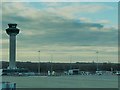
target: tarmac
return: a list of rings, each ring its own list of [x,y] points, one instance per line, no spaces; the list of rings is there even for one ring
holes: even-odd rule
[[[2,76],[2,81],[5,82],[9,82],[16,83],[16,87],[19,88],[118,88],[118,76],[116,75],[69,75],[67,76]]]

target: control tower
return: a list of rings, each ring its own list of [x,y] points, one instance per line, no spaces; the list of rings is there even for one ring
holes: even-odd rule
[[[16,64],[15,60],[16,62],[16,35],[19,34],[19,30],[20,29],[16,28],[17,24],[8,24],[9,28],[6,29],[6,32],[9,36],[9,64],[8,69],[13,69],[11,70],[16,69],[17,69]]]

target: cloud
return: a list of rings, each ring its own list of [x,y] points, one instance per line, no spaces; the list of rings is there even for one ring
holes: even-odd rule
[[[64,3],[69,2],[119,2],[119,0],[109,0],[103,1],[105,0],[74,0],[76,1],[72,0],[67,1],[69,0],[5,0],[1,2],[66,2]]]
[[[113,7],[103,5],[91,4],[74,3],[35,3],[33,4],[38,4],[38,7],[36,8],[31,6],[33,5],[30,5],[34,3],[26,3],[18,2],[12,3],[12,2],[10,3],[3,3],[3,9],[4,13],[3,14],[5,15],[10,14],[8,15],[13,14],[26,18],[28,18],[35,19],[36,17],[36,20],[41,17],[43,18],[43,16],[50,15],[52,14],[57,16],[61,16],[65,18],[75,18],[76,15],[74,14],[79,14],[80,12],[83,13],[90,13],[101,12],[99,11],[104,10],[110,9]],[[43,6],[42,8],[41,10],[41,6]],[[10,7],[12,8],[9,8]]]
[[[103,5],[98,5],[100,4],[96,5],[98,4],[89,4],[85,3],[87,4],[79,3],[66,3],[68,4],[62,3],[58,4],[58,5],[57,7],[55,3],[55,6],[52,5],[51,7],[51,2],[49,7],[49,3],[47,4],[48,6],[47,10],[55,14],[60,15],[67,18],[73,18],[77,17],[77,13],[79,15],[81,13],[89,13],[87,14],[91,13],[94,14],[95,13],[109,9],[112,9],[112,7]]]
[[[105,25],[110,24],[112,23],[108,20],[98,20],[94,21],[89,18],[83,17],[82,18],[81,16],[80,21],[84,22],[89,23],[95,22],[98,23]]]
[[[79,6],[77,5],[74,9],[76,10],[71,10],[72,6],[68,4],[68,6],[60,8],[53,8],[52,7],[53,11],[49,8],[42,10],[33,8],[33,7],[30,8],[28,3],[5,3],[5,4],[3,7],[3,28],[5,29],[6,26],[9,21],[18,23],[18,24],[21,29],[21,36],[18,37],[18,41],[20,37],[21,40],[19,41],[24,43],[41,44],[43,45],[48,44],[54,44],[58,43],[60,44],[77,45],[75,44],[82,45],[95,45],[108,44],[106,43],[112,44],[116,44],[117,32],[115,32],[114,28],[105,28],[103,22],[106,23],[107,21],[108,20],[103,20],[99,21],[99,24],[97,21],[93,23],[93,21],[88,18],[83,18],[83,17],[77,20],[76,18],[72,18],[64,16],[61,12],[69,14],[70,12],[71,14],[70,16],[74,15],[73,11],[74,12],[78,12],[83,10],[82,8],[88,9],[91,5],[83,5]],[[12,8],[11,12],[8,7],[11,6]],[[60,13],[59,15],[57,12],[58,10]],[[112,33],[110,32],[114,32],[114,34]],[[26,39],[28,42],[26,43]],[[96,7],[98,6],[96,5],[95,5]],[[24,40],[22,38],[23,36]]]
[[[47,60],[47,62],[51,60],[51,56],[53,56],[53,61],[58,62],[69,62],[69,59],[72,58],[72,62],[81,61],[89,61],[89,62],[94,60],[95,62],[96,60],[96,53],[97,49],[99,52],[99,56],[98,54],[100,61],[100,62],[105,61],[106,61],[106,60],[111,62],[112,60],[113,59],[116,63],[118,59],[117,60],[118,54],[117,55],[118,49],[115,47],[109,47],[105,46],[101,47],[95,46],[67,46],[51,45],[46,45],[48,46],[43,46],[38,49],[37,47],[32,48],[20,49],[22,48],[17,49],[17,60],[32,61],[37,61],[38,59],[38,50],[41,50],[41,61],[46,62]],[[3,49],[4,52],[3,57],[5,59],[7,59],[8,53],[7,54],[8,50],[7,49]]]
[[[32,52],[35,52],[40,49],[41,50],[51,52],[51,51],[55,51],[56,55],[58,54],[62,55],[62,53],[70,53],[69,55],[72,53],[79,56],[78,52],[83,51],[80,53],[84,53],[87,55],[91,52],[96,51],[94,50],[98,48],[94,48],[90,47],[93,46],[104,47],[109,45],[109,47],[111,46],[116,47],[117,43],[118,35],[116,28],[112,27],[106,27],[105,25],[110,24],[109,20],[99,20],[93,21],[91,18],[78,16],[77,15],[81,13],[90,13],[94,14],[99,12],[103,10],[105,8],[110,9],[112,9],[106,6],[102,7],[101,5],[83,4],[71,3],[63,4],[65,5],[59,4],[57,8],[58,3],[52,4],[53,3],[48,4],[44,3],[44,4],[39,6],[33,7],[31,3],[3,3],[3,16],[2,14],[3,19],[2,24],[3,22],[3,29],[2,27],[3,33],[3,49],[9,48],[6,42],[8,38],[8,37],[5,32],[8,23],[13,22],[18,24],[18,28],[20,28],[20,33],[17,37],[17,42],[18,50],[23,50],[22,54],[24,50],[28,50],[24,52],[29,53],[29,51],[32,58]],[[108,51],[108,49],[106,49],[107,52],[112,55],[113,53],[112,51]],[[80,47],[83,46],[87,46],[83,48]],[[103,52],[105,49],[101,48]],[[45,52],[43,56],[47,55]],[[27,58],[28,55],[24,54]],[[85,49],[89,51],[87,51],[83,50]],[[115,53],[118,51],[114,51]],[[35,57],[34,54],[33,57]]]
[[[101,20],[97,22],[100,23],[105,24],[109,24],[112,23],[108,20]]]
[[[8,41],[10,40],[6,39],[0,39],[0,43],[1,45],[4,44],[2,45],[8,44]]]
[[[83,17],[82,18],[81,16],[80,21],[88,23],[91,23],[93,21],[91,19]]]

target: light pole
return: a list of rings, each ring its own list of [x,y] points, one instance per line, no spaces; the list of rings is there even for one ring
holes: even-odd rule
[[[70,71],[72,68],[72,54],[70,57]]]
[[[38,68],[38,74],[40,74],[40,50],[38,51],[39,57]]]
[[[97,51],[96,50],[97,58],[97,72],[99,70],[98,63],[98,56],[99,52]]]
[[[52,74],[53,68],[53,64],[52,63],[53,59],[53,55],[51,55],[51,70],[50,70]]]

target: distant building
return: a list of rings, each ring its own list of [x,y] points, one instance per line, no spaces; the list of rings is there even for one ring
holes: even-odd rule
[[[78,75],[80,71],[79,69],[70,69],[72,70],[68,70],[68,74],[71,75]]]
[[[2,75],[3,69],[0,69],[0,77]]]

